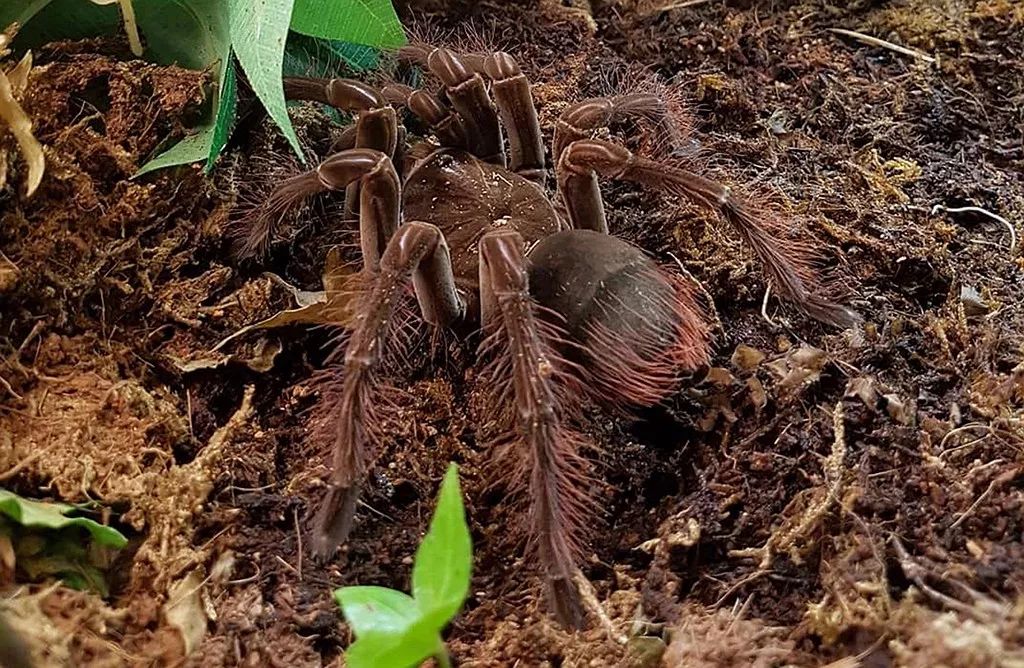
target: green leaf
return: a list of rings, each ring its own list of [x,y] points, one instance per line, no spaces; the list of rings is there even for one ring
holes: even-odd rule
[[[122,27],[119,10],[116,5],[100,6],[86,0],[38,0],[26,4],[10,0],[3,0],[0,4],[0,25],[5,27],[14,21],[22,25],[13,45],[17,49],[34,48],[48,42],[63,39],[80,39],[97,36],[118,34]]]
[[[292,0],[230,0],[231,40],[239,61],[255,93],[284,134],[301,160],[305,163],[305,157],[287,113],[281,74],[286,40],[292,12]]]
[[[427,658],[438,653],[443,647],[442,641],[437,631],[431,631],[428,623],[424,620],[400,637],[389,634],[380,634],[372,633],[360,637],[345,651],[345,661],[347,668],[416,668]]]
[[[472,563],[472,546],[459,486],[457,465],[451,463],[445,475],[430,528],[419,547],[415,558],[412,575],[412,594],[424,615],[432,620],[439,630],[453,618],[462,606],[469,592]]]
[[[215,123],[207,158],[206,171],[210,171],[221,152],[227,144],[235,123],[237,106],[237,80],[233,62],[229,53],[219,94],[220,100],[215,117]]]
[[[30,19],[53,0],[33,0],[25,3],[11,2],[5,2],[4,6],[0,6],[0,26],[4,26],[0,30],[4,29],[12,23],[17,22],[23,26]]]
[[[344,587],[335,591],[335,597],[357,638],[345,653],[346,664],[351,668],[404,668],[414,666],[435,652],[440,641],[437,628],[424,618],[413,598],[401,592],[389,588],[372,586]]]
[[[73,526],[81,527],[89,531],[95,541],[101,545],[120,549],[127,545],[127,540],[119,531],[86,518],[65,516],[75,507],[62,504],[46,503],[28,500],[4,489],[0,489],[0,511],[15,523],[24,527],[58,530]]]
[[[390,0],[295,0],[291,28],[297,32],[315,37],[338,40],[381,48],[395,48],[407,43],[404,31]]]
[[[214,126],[212,122],[207,122],[196,129],[194,133],[185,137],[169,149],[147,162],[134,174],[133,179],[153,171],[172,166],[190,164],[208,158],[210,152],[214,131]]]
[[[315,38],[292,32],[289,36],[284,57],[283,76],[302,76],[322,78],[336,77],[347,69],[359,71],[371,70],[377,66],[379,59],[379,52],[372,47],[333,40]]]
[[[145,55],[147,59],[162,64],[175,64],[189,69],[208,70],[219,64],[221,73],[230,48],[229,16],[222,0],[134,0],[137,21],[145,40]]]
[[[390,588],[375,586],[353,586],[341,588],[335,591],[334,595],[349,624],[357,635],[373,632],[383,632],[394,633],[402,631],[420,618],[420,612],[413,598],[402,592]]]
[[[145,58],[163,65],[175,64],[188,68],[201,70],[209,68],[222,59],[229,46],[228,15],[222,0],[135,0],[136,19],[146,43]],[[117,4],[99,6],[87,0],[37,0],[26,7],[19,7],[16,1],[6,0],[0,3],[0,25],[5,26],[16,20],[23,25],[16,38],[14,46],[19,49],[35,47],[50,41],[65,39],[76,39],[121,33],[123,27]]]

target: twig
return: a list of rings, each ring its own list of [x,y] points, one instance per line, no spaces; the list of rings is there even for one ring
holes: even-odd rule
[[[296,568],[298,579],[302,581],[303,551],[302,532],[301,532],[298,515],[298,510],[293,508],[293,519],[296,533],[297,545],[297,561]]]
[[[940,204],[936,204],[931,210],[931,215],[936,215],[943,212],[950,213],[960,213],[969,212],[981,214],[1004,225],[1010,234],[1010,248],[1011,256],[1014,252],[1017,245],[1017,236],[1014,226],[1005,218],[980,207],[971,206],[952,208],[946,207]]]
[[[766,284],[766,288],[762,302],[761,309],[761,316],[773,327],[777,326],[774,322],[767,313],[767,309],[771,292],[771,283]]]
[[[924,582],[924,575],[931,575],[927,569],[916,561],[909,553],[896,535],[892,533],[891,542],[896,552],[900,566],[906,576],[912,580],[926,595],[950,609],[955,610],[975,620],[983,621],[979,614],[968,605],[957,599],[940,592]]]
[[[724,326],[721,320],[714,302],[713,298],[704,285],[685,267],[680,259],[672,253],[668,251],[668,256],[673,260],[682,274],[693,283],[703,296],[707,303],[707,307],[711,312],[717,330],[724,335],[725,331]]]
[[[963,512],[949,528],[950,531],[955,529],[963,523],[965,519],[973,513],[980,505],[994,490],[997,486],[1010,481],[1018,475],[1019,469],[1015,467],[1001,474],[992,480],[986,489],[971,505],[968,509]]]
[[[667,4],[662,6],[656,5],[644,14],[647,16],[668,11],[692,7],[707,4],[711,0],[680,0],[682,1]]]
[[[54,448],[57,442],[55,442],[44,448],[40,449],[33,452],[24,458],[14,466],[6,471],[0,474],[0,482],[3,482],[13,477],[30,464]]]
[[[619,645],[625,645],[628,640],[626,636],[617,630],[598,600],[592,585],[580,571],[576,570],[573,579],[574,583],[578,589],[585,606],[590,612],[596,616],[600,624],[611,639]]]
[[[839,28],[827,28],[829,32],[849,37],[866,44],[887,49],[900,54],[909,56],[931,63],[937,62],[935,58],[917,50],[906,47],[878,38],[858,32]]]

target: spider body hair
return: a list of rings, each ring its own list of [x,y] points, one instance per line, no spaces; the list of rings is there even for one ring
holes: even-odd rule
[[[694,285],[662,269],[638,248],[615,237],[583,229],[552,234],[539,242],[530,255],[530,281],[535,299],[565,319],[565,326],[576,345],[566,353],[578,361],[582,381],[578,386],[592,399],[607,407],[644,406],[658,403],[678,387],[682,373],[695,370],[709,361],[709,333],[705,316],[696,302]]]

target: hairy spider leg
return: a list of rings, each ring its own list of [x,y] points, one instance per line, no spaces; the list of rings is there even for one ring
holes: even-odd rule
[[[592,138],[596,130],[607,127],[611,123],[631,118],[642,118],[654,123],[660,139],[674,145],[681,143],[684,132],[676,123],[665,100],[658,95],[635,93],[622,95],[587,99],[569,106],[560,115],[555,125],[552,147],[553,160],[556,165],[565,149],[574,141]]]
[[[859,321],[859,316],[849,309],[833,302],[819,294],[820,284],[814,268],[815,251],[807,242],[781,238],[774,233],[779,224],[768,216],[760,216],[750,204],[734,194],[729,187],[679,167],[635,155],[623,146],[604,140],[585,139],[572,142],[562,153],[556,168],[558,184],[564,198],[572,226],[578,229],[591,229],[604,233],[608,231],[597,176],[634,182],[688,198],[715,211],[728,222],[758,257],[775,288],[806,314],[825,323],[847,327]]]
[[[466,126],[470,152],[485,161],[502,166],[506,165],[502,132],[496,109],[487,92],[486,82],[473,66],[479,66],[476,60],[455,54],[444,48],[427,49],[420,46],[410,46],[399,49],[399,58],[425,67],[442,82],[449,101],[462,118]]]
[[[448,248],[440,229],[429,223],[411,221],[401,226],[388,242],[370,284],[355,308],[356,319],[346,345],[341,370],[341,383],[328,405],[333,435],[333,464],[328,489],[316,513],[311,547],[316,555],[323,559],[329,558],[351,531],[360,488],[379,448],[379,420],[376,414],[380,401],[378,373],[387,346],[397,301],[411,276],[422,317],[427,323],[443,328],[462,317],[465,307],[456,289]]]
[[[543,187],[547,177],[543,142],[536,108],[529,82],[512,56],[499,50],[483,59],[482,72],[492,81],[492,92],[509,140],[509,169]]]
[[[580,395],[575,385],[575,375],[559,350],[565,340],[557,328],[537,315],[539,307],[530,294],[523,237],[514,230],[490,230],[480,239],[479,262],[482,326],[485,337],[480,346],[481,358],[487,361],[483,374],[492,397],[490,403],[498,411],[499,435],[488,444],[495,450],[496,462],[508,478],[510,495],[524,506],[528,543],[544,573],[549,603],[560,623],[574,627],[581,627],[586,617],[578,583],[583,577],[579,568],[586,539],[587,519],[594,514],[592,492],[596,485],[587,460],[580,452],[584,437],[569,426],[567,418]]]
[[[442,147],[467,149],[469,141],[465,124],[462,118],[445,104],[439,97],[421,89],[417,89],[401,84],[389,84],[381,88],[382,93],[389,102],[405,107],[431,129],[436,135]]]
[[[372,148],[387,154],[393,161],[397,161],[396,151],[399,144],[399,127],[395,111],[378,91],[371,86],[356,80],[339,78],[325,79],[298,77],[289,77],[284,79],[285,98],[291,100],[310,100],[329,105],[341,111],[356,114],[354,148]],[[346,190],[345,209],[347,218],[354,219],[358,216],[359,194],[360,183],[352,182]]]

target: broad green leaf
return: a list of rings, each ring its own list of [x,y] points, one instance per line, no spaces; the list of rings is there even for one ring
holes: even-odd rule
[[[353,586],[341,588],[335,591],[334,595],[353,631],[359,636],[370,632],[387,633],[401,633],[420,618],[420,613],[413,598],[402,592],[390,588],[375,586]]]
[[[75,39],[118,34],[122,28],[121,17],[117,5],[100,6],[85,0],[38,0],[28,3],[23,3],[16,0],[0,0],[0,25],[5,27],[14,21],[22,25],[12,45],[17,49],[34,48],[51,41],[66,39]]]
[[[215,112],[226,106],[219,104],[221,84],[225,80],[230,44],[227,8],[223,0],[135,0],[136,19],[146,44],[145,57],[160,64],[174,64],[191,69],[216,71],[218,75],[211,87],[212,95],[206,118],[193,132],[176,145],[144,165],[136,176],[164,167],[206,160],[210,154],[216,126]],[[28,48],[59,39],[74,39],[119,33],[122,29],[121,17],[116,4],[101,6],[85,0],[37,0],[26,7],[16,10],[17,2],[4,3],[0,0],[0,24],[6,25],[5,19],[13,18],[25,23],[14,44],[19,48]]]
[[[160,63],[174,63],[194,69],[216,71],[216,78],[211,85],[211,101],[204,119],[193,131],[170,149],[160,154],[141,167],[135,177],[161,168],[209,160],[216,137],[221,111],[230,108],[233,112],[235,97],[234,87],[229,90],[228,79],[230,68],[230,36],[228,11],[222,0],[170,0],[137,2],[136,13],[148,46],[146,55]]]
[[[253,90],[284,134],[301,160],[305,163],[305,157],[287,113],[281,74],[286,40],[292,12],[292,0],[230,0],[231,39],[235,52]]]
[[[222,0],[135,0],[136,18],[146,43],[145,58],[161,64],[174,64],[193,69],[207,69],[222,59],[229,45],[228,16]],[[32,48],[50,41],[118,34],[122,29],[121,16],[117,4],[98,5],[86,0],[37,0],[25,6],[15,0],[2,0],[0,4],[0,26],[16,21],[22,24],[14,45],[17,49]]]
[[[289,36],[285,52],[283,67],[283,76],[303,76],[323,78],[341,77],[346,70],[364,71],[375,68],[379,60],[379,52],[372,47],[334,40],[315,38],[292,32]]]
[[[442,484],[433,518],[428,532],[417,550],[412,573],[412,594],[424,615],[432,620],[439,631],[456,615],[468,595],[472,566],[472,546],[459,486],[457,465],[453,463],[449,467]]]
[[[160,64],[176,64],[186,68],[198,70],[209,70],[220,64],[217,72],[221,74],[230,48],[229,16],[223,0],[135,0],[136,16],[146,43],[146,58]],[[218,76],[217,85],[222,80]]]
[[[75,507],[62,504],[46,503],[28,500],[6,490],[0,489],[0,512],[22,527],[60,530],[67,527],[76,526],[86,529],[97,543],[108,547],[121,548],[127,546],[127,540],[119,531],[86,518],[65,516]]]
[[[0,30],[4,29],[11,24],[16,22],[23,26],[37,13],[53,0],[32,0],[28,2],[13,2],[9,1],[0,6]]]
[[[406,37],[390,0],[295,0],[291,26],[294,31],[311,36],[360,44],[381,48],[396,48],[406,43]]]
[[[229,53],[222,80],[222,85],[219,91],[219,104],[216,112],[212,138],[207,157],[206,168],[207,173],[211,170],[217,158],[228,142],[236,120],[237,98],[237,83],[234,64]]]

